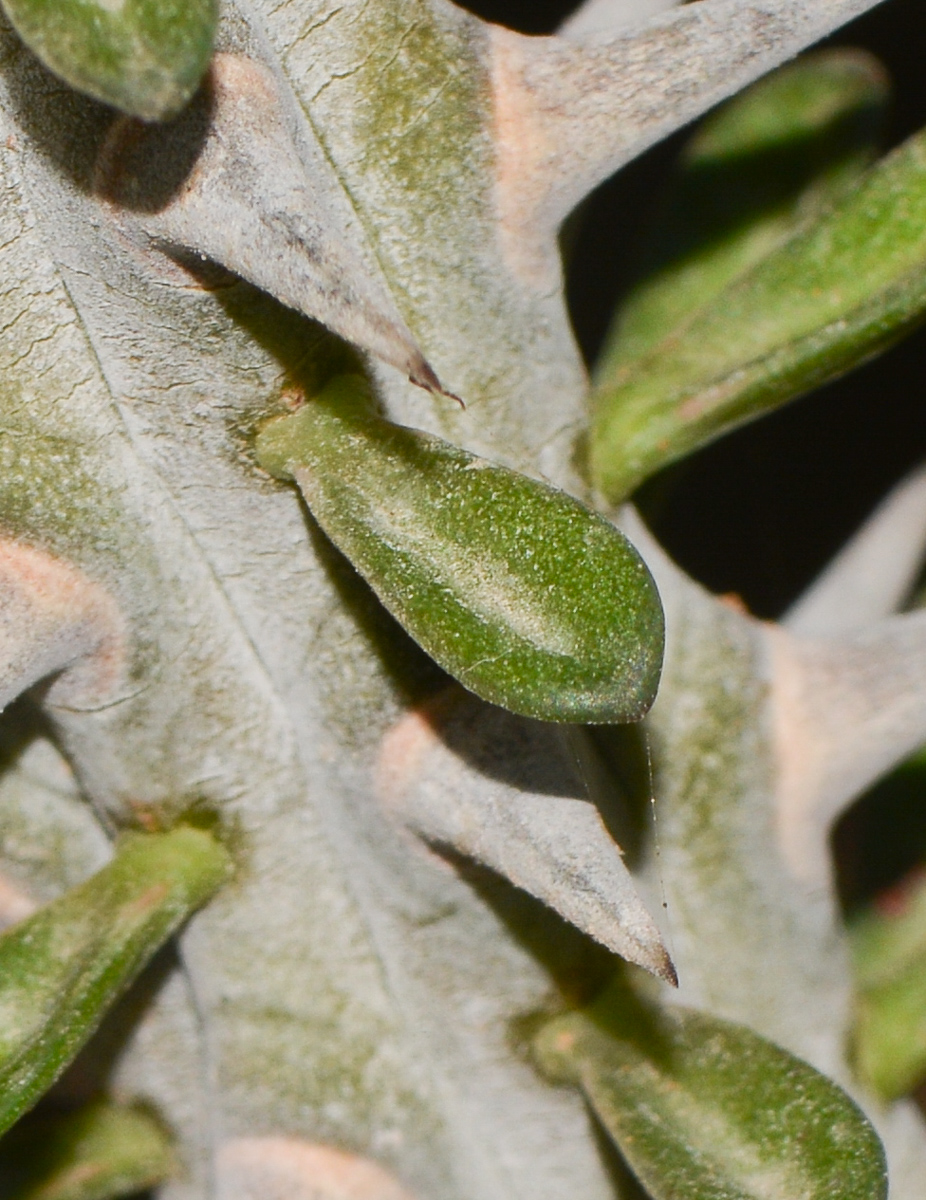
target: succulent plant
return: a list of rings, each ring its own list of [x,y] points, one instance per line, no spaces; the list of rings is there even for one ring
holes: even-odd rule
[[[883,1051],[880,1031],[922,959],[916,934],[895,949],[861,929],[862,1003],[854,1016],[849,933],[834,900],[828,831],[851,800],[926,742],[926,611],[902,612],[926,542],[926,478],[905,479],[780,623],[765,622],[705,590],[674,564],[628,501],[635,487],[698,446],[830,379],[897,340],[926,315],[926,142],[921,134],[878,160],[885,73],[867,54],[826,50],[756,81],[871,6],[871,0],[587,0],[555,36],[526,37],[443,0],[225,0],[218,13],[209,0],[3,0],[0,481],[0,915],[0,1184],[14,1200],[105,1200],[154,1186],[159,1200],[615,1200],[875,1200],[918,1200],[926,1173],[926,1126],[904,1095],[923,1059]],[[723,101],[686,149],[642,281],[624,301],[591,385],[569,326],[558,237],[563,221],[597,185],[641,152]]]

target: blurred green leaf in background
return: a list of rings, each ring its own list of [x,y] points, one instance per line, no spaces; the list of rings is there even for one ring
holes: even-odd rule
[[[20,37],[45,64],[71,86],[130,115],[147,120],[163,120],[176,114],[196,91],[211,57],[218,17],[218,0],[2,0],[3,8]]]
[[[65,1114],[42,1113],[24,1120],[0,1142],[0,1192],[6,1200],[112,1200],[138,1192],[163,1181],[175,1166],[170,1142],[160,1125],[143,1111],[99,1101]]]
[[[755,87],[721,111],[698,137],[683,167],[659,243],[682,248],[641,285],[618,316],[615,333],[597,374],[590,461],[596,486],[610,501],[620,500],[651,474],[734,427],[831,379],[885,348],[923,319],[926,296],[926,134],[918,134],[861,177],[885,99],[885,85],[877,66],[857,55],[809,58]],[[760,182],[767,171],[786,194],[774,200],[770,182],[753,195],[738,176],[748,170]],[[776,143],[760,116],[772,121],[779,108],[786,114],[781,141]],[[808,168],[808,147],[813,145],[817,176]],[[741,195],[741,205],[726,198]]]

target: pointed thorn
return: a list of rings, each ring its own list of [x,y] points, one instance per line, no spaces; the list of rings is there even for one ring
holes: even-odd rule
[[[378,793],[389,810],[428,845],[449,848],[483,864],[558,912],[563,918],[623,957],[675,985],[675,972],[655,923],[642,902],[616,843],[611,838],[596,807],[584,798],[563,743],[545,725],[524,720],[476,701],[460,689],[450,688],[422,708],[408,712],[384,737],[377,774]]]
[[[462,398],[445,388],[434,371],[424,358],[420,358],[414,363],[409,372],[409,380],[415,385],[435,395],[439,395],[454,400],[465,411],[466,406]]]
[[[679,986],[679,978],[675,966],[667,952],[664,952],[662,968],[655,972],[667,983],[677,989]]]

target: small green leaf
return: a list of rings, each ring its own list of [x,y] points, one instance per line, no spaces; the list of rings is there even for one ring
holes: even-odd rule
[[[218,16],[218,0],[2,0],[3,8],[22,39],[43,62],[71,86],[130,114],[147,120],[164,119],[176,114],[195,92],[211,57]]]
[[[592,471],[597,485],[613,502],[625,495],[652,473],[734,427],[833,378],[890,345],[923,319],[926,295],[926,136],[922,132],[878,164],[838,203],[734,281],[642,358],[635,359],[598,393],[591,448]]]
[[[732,282],[786,240],[801,225],[828,206],[858,178],[875,157],[889,97],[887,76],[877,60],[861,51],[838,49],[812,53],[772,73],[706,118],[684,149],[671,192],[650,235],[651,253],[641,281],[621,305],[595,370],[600,390],[610,387],[618,371],[659,344]]]
[[[663,650],[663,616],[655,584],[635,550],[610,523],[565,494],[418,431],[396,426],[373,414],[364,380],[341,376],[296,414],[271,423],[257,441],[258,460],[271,474],[296,480],[321,527],[367,580],[386,607],[439,664],[478,696],[518,713],[542,719],[578,722],[625,722],[641,718],[655,697]]]
[[[856,1010],[852,1041],[855,1066],[861,1079],[884,1099],[892,1100],[911,1091],[926,1075],[926,879],[918,878],[894,897],[897,904],[886,910],[883,903],[868,910],[849,925],[857,985]]]
[[[536,1042],[540,1066],[554,1078],[579,1084],[632,1170],[655,1200],[884,1200],[888,1192],[885,1159],[879,1139],[859,1109],[839,1087],[800,1060],[742,1026],[688,1010],[672,1009],[659,1013],[623,1011],[621,1026],[615,1026],[613,1005],[606,999],[586,1015],[573,1013],[546,1026]]]
[[[218,888],[227,877],[230,863],[226,852],[207,832],[183,826],[167,834],[125,836],[112,862],[90,879],[0,936],[0,1132],[6,1129],[40,1098],[93,1032],[106,1010],[178,926]]]
[[[0,1192],[6,1200],[114,1200],[151,1187],[165,1180],[175,1166],[170,1142],[161,1126],[143,1111],[102,1102],[62,1115],[44,1115],[26,1119],[0,1143]]]

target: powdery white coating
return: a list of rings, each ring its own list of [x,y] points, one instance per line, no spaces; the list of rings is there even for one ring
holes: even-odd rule
[[[717,600],[689,579],[662,551],[633,509],[623,508],[620,523],[644,556],[657,581],[666,611],[667,645],[662,688],[647,722],[653,755],[660,855],[650,887],[665,891],[673,957],[680,975],[680,1002],[745,1024],[798,1055],[846,1087],[872,1119],[888,1151],[892,1198],[916,1200],[922,1190],[924,1143],[922,1117],[906,1101],[886,1109],[857,1092],[845,1055],[851,1000],[849,962],[836,908],[827,835],[833,821],[889,762],[874,763],[880,735],[897,762],[909,751],[910,738],[926,741],[926,670],[916,669],[922,628],[900,625],[884,640],[907,638],[904,655],[887,653],[884,689],[877,680],[878,632],[908,619],[895,617],[847,639],[800,639]],[[900,744],[886,726],[901,717]],[[881,705],[888,719],[875,731]],[[866,696],[865,667],[875,692]],[[900,660],[913,652],[914,662],[907,668]]]
[[[269,332],[305,352],[319,332],[240,284],[214,295],[158,267],[161,255],[135,253],[116,224],[20,132],[21,151],[0,156],[29,180],[7,194],[7,217],[31,214],[31,235],[19,238],[10,280],[44,284],[56,307],[40,296],[26,331],[42,346],[52,321],[79,311],[81,332],[67,360],[90,381],[73,403],[55,396],[57,412],[94,433],[103,413],[119,415],[111,435],[86,437],[86,469],[106,473],[132,527],[138,572],[130,594],[132,623],[149,638],[139,686],[118,707],[58,720],[70,756],[93,803],[123,819],[200,803],[222,811],[245,840],[248,872],[202,913],[183,937],[182,968],[165,983],[117,1066],[112,1085],[153,1102],[180,1133],[183,1173],[163,1189],[172,1200],[207,1196],[216,1137],[264,1129],[360,1149],[390,1164],[427,1200],[560,1200],[564,1187],[596,1200],[613,1195],[579,1097],[545,1086],[508,1044],[509,1022],[546,1002],[550,975],[478,893],[412,853],[375,807],[362,745],[381,724],[395,718],[397,703],[381,664],[344,600],[291,492],[269,487],[242,455],[239,429],[280,389],[280,362],[222,311],[225,297],[251,304]],[[75,144],[68,107],[24,54],[10,67],[49,118],[50,136]],[[108,568],[119,579],[127,564],[119,557]]]
[[[287,123],[277,80],[261,63],[241,55],[218,53],[213,60],[208,78],[209,98],[208,126],[200,146],[191,131],[192,166],[164,205],[154,212],[121,213],[116,217],[129,230],[165,248],[191,250],[226,267],[392,365],[421,385],[437,385],[356,227],[347,226],[332,196],[339,189],[321,149],[316,144],[311,164],[301,159]],[[140,144],[140,153],[156,157],[144,167],[156,176],[160,151],[168,175],[177,169],[170,156],[175,146],[150,146],[154,139],[136,120],[124,119],[115,124],[102,151],[97,171],[97,188],[112,204],[131,200],[137,180],[125,176],[124,159]]]
[[[603,36],[620,27],[643,21],[673,6],[679,0],[588,0],[564,21],[557,31],[559,36],[575,40],[581,40],[594,36]]]
[[[408,847],[374,802],[374,772],[382,738],[404,711],[357,616],[338,591],[293,495],[255,478],[237,433],[280,388],[280,362],[231,320],[214,297],[126,252],[126,240],[45,153],[5,93],[0,160],[14,168],[4,213],[27,212],[7,280],[50,327],[77,313],[88,345],[72,354],[92,384],[76,409],[88,423],[115,408],[126,435],[87,438],[92,470],[109,460],[128,509],[148,518],[153,566],[133,593],[132,620],[150,639],[141,688],[120,710],[64,720],[68,751],[95,803],[121,814],[128,795],[155,810],[173,797],[200,797],[228,813],[246,837],[251,874],[202,913],[183,940],[183,968],[169,978],[118,1066],[115,1084],[155,1102],[181,1136],[185,1174],[164,1189],[171,1200],[208,1196],[218,1136],[252,1136],[259,1120],[274,1133],[359,1147],[395,1167],[425,1200],[612,1200],[615,1185],[602,1168],[581,1102],[567,1090],[546,1088],[510,1047],[509,1023],[549,1000],[550,977],[474,887]],[[477,100],[489,75],[487,28],[444,1],[295,4],[261,0],[237,9],[272,49],[284,112],[292,101],[307,144],[321,140],[332,171],[318,175],[356,254],[368,244],[403,317],[469,409],[433,406],[388,368],[379,377],[391,412],[403,418],[417,404],[431,426],[452,425],[462,441],[568,487],[573,433],[583,420],[584,378],[557,287],[535,286],[507,270],[491,205],[492,121],[463,109],[442,115],[440,99],[469,70]],[[760,701],[737,709],[747,735],[702,746],[690,731],[721,627],[751,648],[762,630],[706,597],[677,571],[659,569],[670,609],[671,673],[652,724],[656,750],[675,726],[678,759],[656,770],[657,802],[671,808],[720,754],[717,844],[736,818],[748,826],[718,881],[679,841],[673,820],[661,821],[662,873],[669,890],[672,942],[688,995],[801,1045],[817,1065],[843,1062],[847,971],[833,932],[829,894],[805,894],[775,856],[766,762],[768,709]],[[784,41],[750,39],[726,0],[702,0],[656,23],[701,20],[714,36],[701,61],[708,83],[666,103],[666,81],[634,75],[633,113],[652,96],[651,137],[692,118],[725,87],[773,65]],[[575,156],[513,167],[509,179],[543,176],[553,212],[606,169],[614,149],[576,137]],[[596,100],[613,137],[623,136],[611,54],[551,40],[538,42],[538,53],[575,64],[578,78],[603,81]],[[30,118],[56,147],[77,135],[56,124],[70,108],[3,35],[10,71],[31,102]],[[763,6],[794,52],[832,22],[871,6],[807,2]],[[902,1107],[910,1169],[894,1185],[898,1199],[920,1200],[926,1152],[920,1123]],[[374,75],[395,60],[409,104],[386,114],[363,69]],[[424,89],[413,76],[415,41],[427,32],[448,51]],[[754,861],[777,905],[759,904],[743,873]],[[399,132],[372,154],[370,120],[391,117]],[[727,34],[748,66],[719,72]],[[555,70],[536,92],[556,117]],[[761,699],[766,663],[743,654]],[[560,87],[562,114],[581,109],[567,80]],[[405,134],[416,153],[407,171],[396,152]],[[649,34],[620,43],[646,58]],[[289,317],[267,307],[274,333]],[[540,257],[555,264],[552,231]],[[432,187],[444,204],[428,210]]]
[[[456,850],[488,866],[555,909],[560,915],[623,957],[674,984],[675,971],[655,923],[641,901],[617,845],[609,835],[596,807],[582,796],[557,794],[565,786],[575,791],[561,732],[490,707],[454,690],[423,709],[409,710],[384,738],[379,760],[378,781],[382,803],[425,841]],[[472,758],[490,747],[493,758],[512,764],[525,753],[525,742],[538,764],[546,758],[549,794],[534,792],[481,771]],[[454,752],[454,742],[466,752]]]
[[[243,1137],[223,1143],[217,1157],[217,1200],[365,1200],[415,1200],[395,1178],[376,1163],[331,1147],[283,1137]]]
[[[0,708],[44,677],[55,676],[46,696],[49,704],[80,708],[102,703],[114,691],[121,677],[125,661],[124,624],[115,602],[97,585],[76,568],[41,551],[6,539],[0,539]]]
[[[833,821],[852,800],[926,741],[926,611],[889,617],[842,636],[815,640],[794,637],[783,631],[770,630],[773,680],[772,702],[779,761],[778,796],[779,836],[795,874],[810,884],[827,881],[829,869],[821,859],[820,848]]]

